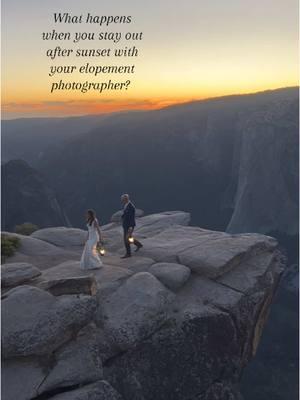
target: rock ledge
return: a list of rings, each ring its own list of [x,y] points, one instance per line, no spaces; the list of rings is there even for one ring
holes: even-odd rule
[[[50,400],[121,400],[225,400],[239,400],[238,381],[244,367],[255,354],[284,265],[284,261],[273,238],[257,234],[234,235],[188,226],[190,215],[184,212],[172,211],[138,218],[135,234],[145,245],[132,259],[121,260],[119,255],[123,252],[122,229],[117,221],[103,227],[107,251],[102,269],[91,271],[80,270],[79,260],[86,233],[79,229],[58,227],[37,231],[30,238],[20,235],[21,245],[15,256],[2,266],[2,285],[8,287],[2,298],[2,313],[3,397],[7,400],[34,400],[43,396]]]

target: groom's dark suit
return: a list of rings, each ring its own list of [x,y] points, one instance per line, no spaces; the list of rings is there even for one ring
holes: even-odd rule
[[[131,236],[135,226],[136,226],[135,219],[135,206],[129,201],[125,207],[123,213],[122,218],[122,222],[124,233],[124,242],[126,250],[126,255],[131,255],[131,250],[130,246],[129,237]],[[143,246],[141,243],[135,239],[133,243],[139,248]],[[129,231],[131,227],[131,233],[130,235]]]

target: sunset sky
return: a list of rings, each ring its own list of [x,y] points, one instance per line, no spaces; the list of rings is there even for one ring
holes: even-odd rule
[[[130,109],[149,109],[180,102],[237,93],[246,93],[275,88],[298,85],[298,18],[297,0],[228,0],[224,1],[204,0],[186,0],[181,2],[172,0],[112,0],[105,2],[101,0],[78,1],[74,0],[2,0],[2,118],[80,115]],[[135,42],[114,44],[97,40],[92,43],[83,42],[75,45],[71,42],[53,41],[42,41],[42,32],[49,32],[55,29],[61,32],[85,31],[90,32],[143,32],[144,40]],[[45,54],[47,49],[59,46],[64,48],[83,49],[131,46],[136,45],[141,54],[136,58],[80,59],[73,57],[51,61]],[[96,78],[81,74],[48,76],[50,65],[83,65],[87,62],[94,65],[135,65],[136,71],[135,75],[100,75]],[[101,82],[110,79],[117,81],[132,80],[128,90],[102,93],[95,92],[85,93],[66,91],[50,93],[51,83],[61,79],[66,82],[81,81]],[[132,16],[132,24],[106,26],[78,24],[70,25],[54,24],[53,12],[67,12],[73,15],[107,15]]]

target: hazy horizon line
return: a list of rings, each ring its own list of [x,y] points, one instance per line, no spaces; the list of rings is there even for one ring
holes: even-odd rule
[[[273,92],[282,90],[295,89],[299,90],[300,86],[299,84],[295,86],[288,86],[280,87],[273,89],[267,89],[244,93],[235,93],[217,96],[213,96],[209,97],[193,99],[185,101],[180,102],[176,102],[172,104],[166,105],[156,108],[146,110],[137,108],[135,109],[127,109],[111,111],[86,114],[74,114],[59,116],[34,116],[36,117],[29,116],[6,118],[8,117],[2,118],[2,106],[1,109],[1,121],[13,121],[27,119],[59,119],[78,118],[82,118],[86,117],[110,115],[127,113],[134,112],[150,112],[157,111],[188,104],[200,102],[204,102],[210,100],[214,100],[238,96],[246,96],[260,94],[268,92]]]

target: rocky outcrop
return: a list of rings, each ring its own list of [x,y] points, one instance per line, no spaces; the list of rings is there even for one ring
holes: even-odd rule
[[[170,292],[151,274],[147,272],[140,272],[131,277],[113,293],[109,296],[102,297],[102,304],[98,318],[99,321],[103,320],[104,329],[108,334],[112,341],[112,343],[123,351],[135,346],[158,329],[165,321],[167,316],[167,306],[171,303],[174,298],[174,294]]]
[[[145,245],[132,259],[120,259],[119,255],[123,250],[121,227],[116,222],[103,227],[108,253],[103,259],[103,268],[91,271],[81,270],[78,259],[81,240],[85,231],[77,231],[59,228],[37,231],[30,239],[38,251],[45,251],[44,257],[49,257],[56,251],[55,263],[43,268],[41,274],[25,285],[18,286],[5,293],[2,300],[3,397],[7,400],[87,400],[192,400],[240,400],[238,384],[244,367],[255,354],[283,267],[283,259],[273,238],[256,234],[233,235],[188,226],[190,215],[183,212],[168,212],[139,218],[135,234]],[[66,252],[70,252],[75,258],[65,261]],[[27,254],[16,252],[20,259]],[[34,264],[39,268],[39,256]]]
[[[121,222],[122,214],[123,214],[123,210],[120,210],[116,212],[111,216],[111,222]],[[135,217],[138,218],[143,216],[144,215],[144,211],[140,209],[136,209],[135,212]]]
[[[59,227],[54,228],[47,228],[41,229],[32,233],[30,237],[41,240],[59,247],[64,247],[83,246],[87,238],[87,233],[81,229],[73,228]]]
[[[18,234],[8,232],[4,232],[6,236],[11,237],[9,236],[16,237],[20,240],[20,245],[17,250],[12,257],[8,258],[10,263],[18,263],[23,262],[36,265],[41,271],[64,261],[73,260],[77,260],[81,251],[82,251],[82,246],[78,246],[80,249],[72,248],[70,249],[68,246],[62,247],[55,246],[48,242],[34,237],[35,236],[26,236]],[[60,228],[57,229],[60,231]],[[84,234],[84,231],[81,232]]]
[[[91,296],[79,298],[69,296],[65,297],[55,297],[48,293],[40,289],[29,286],[19,286],[6,293],[2,302],[2,319],[3,325],[2,334],[3,356],[7,358],[25,356],[32,356],[49,354],[70,339],[80,328],[84,326],[90,321],[95,310],[95,301]]]
[[[185,282],[189,279],[191,272],[190,268],[180,264],[172,263],[156,263],[149,268],[149,272],[162,282],[165,286],[172,290],[176,290],[183,286]]]
[[[1,264],[1,287],[11,287],[20,285],[35,278],[41,274],[40,270],[34,266],[30,264],[26,263],[12,263],[8,264]]]

